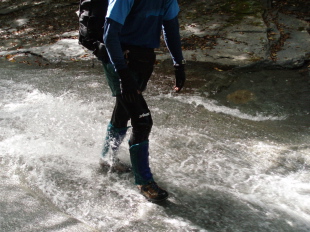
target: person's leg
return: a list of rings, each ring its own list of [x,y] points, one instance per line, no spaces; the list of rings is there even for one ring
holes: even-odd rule
[[[127,129],[128,129],[127,125],[129,118],[129,116],[126,110],[120,102],[118,98],[116,98],[116,101],[110,123],[108,125],[107,129],[106,136],[102,152],[102,157],[106,157],[109,152],[112,156],[112,159],[115,160],[116,158],[117,152],[121,143],[126,135]]]
[[[151,171],[149,167],[148,159],[149,155],[148,148],[148,140],[151,129],[153,123],[151,114],[149,109],[142,95],[143,94],[139,94],[137,99],[134,103],[125,101],[121,96],[116,96],[119,100],[127,110],[131,120],[132,132],[129,141],[130,150],[130,155],[132,166],[135,176],[135,181],[137,185],[145,184],[153,180]]]
[[[133,103],[129,103],[125,101],[121,97],[118,97],[124,106],[126,108],[131,119],[132,131],[129,142],[130,149],[129,150],[130,154],[130,158],[132,165],[132,169],[134,173],[135,179],[135,183],[138,187],[141,192],[148,200],[155,201],[160,201],[165,199],[168,197],[168,193],[164,190],[159,187],[155,182],[153,178],[149,164],[149,143],[148,139],[150,134],[153,123],[151,114],[146,102],[142,95],[143,94],[139,94],[138,100]]]
[[[127,129],[128,129],[127,125],[129,118],[129,116],[126,110],[120,102],[117,97],[114,108],[110,122],[107,127],[106,135],[103,147],[101,156],[100,163],[102,167],[112,167],[112,171],[119,171],[121,172],[130,170],[128,166],[121,163],[117,157],[117,152],[119,147],[126,135]],[[113,96],[120,94],[119,81],[119,76],[115,73],[113,65],[109,64],[103,63],[103,67],[105,72],[107,81],[110,88]]]

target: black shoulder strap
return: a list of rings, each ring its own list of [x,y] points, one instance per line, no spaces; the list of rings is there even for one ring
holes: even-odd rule
[[[92,3],[90,15],[97,16],[95,17],[100,17],[104,18],[106,14],[109,3],[109,0],[91,0],[91,5]]]

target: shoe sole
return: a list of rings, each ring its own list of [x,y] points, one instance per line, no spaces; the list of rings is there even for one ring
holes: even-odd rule
[[[161,202],[166,200],[169,196],[168,192],[167,195],[164,197],[160,199],[151,198],[149,197],[140,190],[140,192],[148,201],[153,202]]]

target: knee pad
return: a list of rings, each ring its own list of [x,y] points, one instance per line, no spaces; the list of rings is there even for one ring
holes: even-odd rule
[[[152,121],[148,121],[147,123],[136,123],[132,125],[132,133],[129,141],[129,145],[132,146],[132,145],[140,143],[144,141],[147,141],[153,124]]]

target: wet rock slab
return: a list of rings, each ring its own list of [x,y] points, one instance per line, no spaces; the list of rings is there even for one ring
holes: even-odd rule
[[[279,13],[278,20],[279,24],[281,24],[283,28],[283,33],[289,34],[289,36],[284,43],[282,49],[277,52],[277,63],[283,67],[292,68],[300,66],[304,63],[304,61],[310,59],[310,37],[307,29],[309,29],[309,23],[291,16]]]
[[[203,1],[195,1],[181,5],[181,11],[179,15],[184,56],[186,60],[212,63],[223,66],[233,66],[240,67],[258,64],[262,67],[298,68],[310,59],[309,51],[310,47],[309,22],[304,19],[298,19],[297,12],[289,15],[270,9],[270,1],[262,1],[264,7],[249,5],[249,2],[245,1],[245,7],[235,2],[232,6],[229,1],[215,0],[207,3]],[[49,62],[66,62],[95,59],[91,53],[78,44],[77,36],[78,24],[75,12],[78,8],[78,3],[73,1],[55,1],[25,2],[16,0],[13,7],[10,1],[4,1],[0,11],[0,20],[3,26],[0,30],[0,34],[3,38],[0,42],[0,56],[5,56],[9,54],[34,53],[38,56],[41,56]],[[161,48],[156,51],[158,60],[171,59],[167,49]],[[66,10],[70,12],[61,19],[56,15]],[[51,20],[53,13],[57,18]]]

